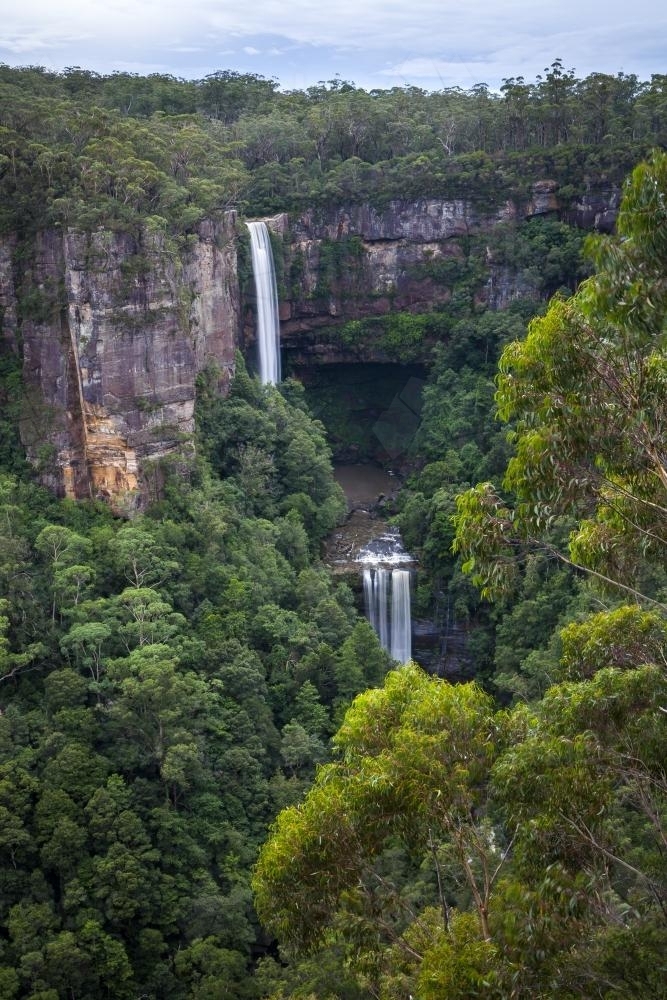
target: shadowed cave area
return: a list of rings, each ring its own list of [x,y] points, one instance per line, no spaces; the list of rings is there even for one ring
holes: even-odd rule
[[[425,367],[421,365],[367,363],[355,364],[346,363],[310,367],[300,366],[288,367],[288,371],[304,384],[307,399],[313,413],[325,426],[335,463],[373,462],[398,474],[407,469],[412,455],[413,438],[418,428],[421,408],[421,391],[425,375]]]

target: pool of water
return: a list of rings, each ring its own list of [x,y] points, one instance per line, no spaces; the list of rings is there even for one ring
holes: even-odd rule
[[[399,482],[396,477],[379,466],[368,463],[338,464],[334,469],[334,477],[345,493],[349,510],[368,509],[373,507],[381,497],[389,497],[398,490]]]

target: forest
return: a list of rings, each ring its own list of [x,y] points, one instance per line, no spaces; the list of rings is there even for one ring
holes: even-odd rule
[[[577,76],[557,59],[535,83],[509,78],[501,89],[364,91],[338,78],[294,93],[263,77],[222,71],[200,80],[0,66],[0,230],[20,271],[44,229],[160,231],[167,252],[178,257],[202,220],[235,208],[242,217],[321,206],[443,196],[493,208],[549,176],[570,205],[594,183],[623,187],[614,234],[585,234],[562,213],[500,229],[449,267],[452,296],[429,312],[344,324],[337,334],[350,340],[383,336],[400,363],[419,362],[425,373],[421,422],[402,467],[401,488],[387,511],[419,563],[413,603],[420,614],[453,618],[465,636],[465,653],[452,676],[393,663],[362,613],[359,588],[324,565],[323,542],[345,515],[345,499],[333,476],[332,454],[360,429],[294,378],[262,387],[239,352],[229,392],[221,396],[214,370],[199,373],[194,454],[188,465],[164,459],[161,496],[130,519],[101,502],[60,499],[41,485],[18,436],[26,401],[21,342],[10,342],[0,304],[0,1000],[363,1000],[452,1000],[472,997],[612,1000],[667,996],[667,572],[667,77]],[[475,295],[490,252],[522,276],[533,294],[495,312]],[[18,320],[41,308],[34,289],[24,283]]]
[[[192,83],[161,75],[142,77],[120,72],[105,76],[74,67],[58,75],[35,67],[0,67],[2,165],[0,231],[25,232],[43,225],[104,226],[126,229],[143,219],[175,236],[184,236],[202,216],[232,205],[253,216],[351,200],[383,203],[395,197],[474,196],[477,203],[492,204],[526,188],[531,179],[546,175],[560,182],[563,197],[581,194],[590,175],[619,181],[654,147],[667,143],[667,76],[656,73],[647,83],[631,75],[593,74],[580,81],[558,58],[535,83],[507,78],[499,94],[480,84],[467,92],[456,88],[432,93],[410,87],[368,92],[340,79],[319,83],[305,91],[281,92],[276,80],[224,70]]]

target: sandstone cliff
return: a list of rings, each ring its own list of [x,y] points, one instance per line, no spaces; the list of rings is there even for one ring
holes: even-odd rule
[[[220,223],[207,222],[178,248],[161,234],[145,231],[139,239],[126,233],[100,230],[90,234],[51,231],[42,233],[28,252],[9,239],[0,243],[0,332],[12,350],[23,352],[25,403],[20,431],[30,460],[39,468],[42,480],[62,496],[108,498],[118,510],[130,510],[159,490],[159,458],[191,453],[197,373],[212,363],[219,370],[221,393],[227,389],[237,345],[254,354],[254,317],[250,287],[242,304],[237,261],[239,234],[235,212],[228,212]],[[367,205],[308,211],[293,217],[282,214],[267,221],[277,238],[282,344],[298,365],[387,359],[372,345],[342,344],[333,333],[344,321],[402,311],[423,312],[447,306],[454,283],[447,278],[463,266],[471,236],[484,246],[485,235],[541,214],[591,228],[612,228],[619,192],[594,191],[578,204],[561,205],[554,181],[535,182],[524,204],[508,203],[485,213],[468,202],[437,199],[392,202],[380,211]],[[537,296],[535,287],[488,252],[474,293],[479,304],[502,309],[518,296]]]
[[[12,247],[6,244],[0,252],[4,312],[3,333],[12,344],[23,344],[25,399],[21,433],[30,460],[40,468],[42,479],[62,496],[108,498],[120,509],[132,507],[150,494],[157,458],[193,448],[195,377],[206,366],[213,363],[220,372],[222,392],[229,379],[238,342],[240,308],[236,261],[235,213],[228,213],[221,223],[202,225],[196,237],[178,251],[163,235],[146,232],[138,240],[126,233],[98,231],[91,234],[46,232],[39,236],[26,263],[12,265]]]
[[[613,227],[619,200],[619,191],[595,190],[575,204],[561,202],[555,181],[545,180],[533,183],[528,199],[521,204],[510,201],[487,213],[463,200],[424,199],[416,201],[392,201],[381,211],[365,204],[328,210],[310,210],[292,219],[283,214],[266,221],[276,234],[282,235],[284,253],[281,302],[281,336],[284,347],[296,364],[387,360],[369,348],[342,348],[331,335],[332,328],[350,319],[384,315],[392,311],[424,312],[447,305],[455,282],[446,278],[464,269],[471,237],[481,240],[500,226],[510,227],[537,216],[565,219],[578,227],[608,231]],[[497,262],[489,250],[483,263],[484,275],[475,293],[478,304],[501,310],[518,297],[539,297],[539,291],[523,275]]]

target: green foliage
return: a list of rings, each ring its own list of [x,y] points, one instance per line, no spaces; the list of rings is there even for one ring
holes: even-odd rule
[[[104,110],[80,93],[59,92],[37,97],[9,82],[1,84],[7,111],[1,123],[4,155],[0,186],[8,199],[0,224],[3,230],[23,234],[54,225],[71,225],[87,231],[103,224],[106,228],[134,229],[151,220],[174,236],[190,231],[205,215],[215,214],[236,201],[245,182],[245,170],[223,138],[214,136],[203,121],[191,114],[156,114],[152,119],[128,117],[120,110]]]
[[[526,179],[534,176],[558,181],[566,198],[583,194],[588,177],[605,175],[610,183],[617,182],[650,148],[664,144],[664,76],[657,74],[644,84],[631,75],[592,74],[580,81],[557,60],[535,83],[509,78],[498,95],[481,84],[467,90],[447,89],[431,93],[412,87],[370,92],[336,80],[303,91],[279,92],[277,81],[223,69],[194,82],[159,73],[144,77],[122,72],[104,76],[74,66],[57,75],[37,67],[2,68],[0,79],[3,101],[0,186],[4,194],[0,229],[32,231],[56,223],[88,229],[100,225],[125,228],[156,218],[172,235],[188,234],[202,217],[228,207],[248,204],[252,215],[344,202],[371,202],[380,207],[392,200],[429,197],[470,198],[485,209],[499,207],[510,195],[529,202],[531,195]],[[569,249],[548,237],[546,273],[535,279],[551,290],[559,285],[572,260]],[[539,252],[539,239],[527,256]]]
[[[253,878],[259,915],[289,948],[330,956],[332,944],[344,945],[360,985],[372,983],[377,995],[388,1000],[411,990],[423,996],[533,996],[546,989],[561,995],[595,997],[600,976],[612,995],[634,977],[616,950],[620,925],[646,943],[638,979],[650,978],[661,947],[665,882],[660,843],[664,832],[664,726],[656,725],[656,708],[665,697],[664,673],[654,668],[601,670],[593,679],[552,688],[533,712],[521,706],[509,714],[493,712],[490,701],[470,684],[453,687],[407,667],[389,675],[384,688],[360,696],[351,706],[335,739],[340,760],[321,769],[303,804],[283,811],[261,851]],[[400,842],[434,868],[435,882],[415,913],[401,891],[396,864],[385,874],[380,851]]]
[[[8,472],[19,474],[25,471],[25,462],[18,432],[22,390],[21,365],[18,355],[0,350],[0,430],[0,468]]]
[[[317,272],[318,282],[313,294],[315,298],[326,298],[335,292],[354,296],[355,286],[362,276],[361,272],[364,256],[364,247],[361,238],[354,236],[331,240],[323,239],[319,246],[319,259]]]
[[[395,312],[385,317],[379,317],[366,320],[353,320],[346,323],[341,327],[339,334],[342,344],[357,351],[373,346],[373,352],[381,352],[389,359],[405,364],[423,360],[427,350],[427,338],[432,337],[438,322],[437,317]]]
[[[581,253],[584,236],[579,230],[553,219],[537,217],[518,227],[514,226],[504,229],[500,225],[493,233],[488,245],[494,266],[510,266],[518,272],[520,282],[544,295],[552,295],[561,288],[573,293],[583,275]]]
[[[303,807],[282,813],[272,839],[263,848],[255,876],[256,902],[260,915],[283,941],[301,945],[315,943],[340,904],[343,894],[371,875],[367,868],[390,837],[397,835],[416,848],[434,830],[451,834],[459,861],[467,851],[477,854],[481,845],[465,835],[464,825],[479,803],[479,795],[493,754],[494,730],[489,718],[490,700],[472,686],[455,688],[427,679],[414,667],[389,674],[384,688],[361,695],[348,712],[335,741],[343,762],[322,767]],[[478,913],[484,925],[484,907]]]
[[[286,997],[357,1000],[362,996],[634,997],[660,995],[664,976],[665,902],[664,460],[665,164],[659,154],[628,185],[617,238],[590,245],[595,274],[570,301],[557,301],[518,345],[536,298],[579,281],[579,235],[553,219],[537,219],[462,243],[463,256],[431,260],[416,274],[450,292],[446,310],[426,315],[396,313],[339,327],[341,343],[348,351],[382,350],[389,361],[430,363],[410,484],[396,506],[404,538],[421,559],[420,606],[465,626],[479,677],[530,703],[502,712],[476,684],[447,685],[410,666],[387,675],[389,659],[341,586],[318,563],[319,544],[344,512],[322,425],[311,417],[296,383],[263,389],[239,359],[228,399],[219,398],[217,372],[199,379],[197,413],[200,456],[190,482],[169,478],[164,500],[124,524],[100,506],[57,501],[29,483],[16,441],[22,391],[15,358],[0,358],[0,992],[9,998]],[[502,91],[363,91],[341,80],[285,95],[272,80],[224,71],[192,83],[164,76],[0,68],[0,229],[17,235],[14,266],[29,278],[32,238],[48,227],[127,232],[140,248],[118,294],[142,277],[150,244],[175,261],[201,219],[235,206],[252,212],[429,197],[467,198],[481,211],[532,198],[528,178],[554,178],[564,201],[584,193],[584,178],[603,176],[612,185],[649,145],[664,142],[664,80],[597,74],[580,81],[558,61],[534,84],[509,79]],[[517,429],[505,496],[483,484],[458,501],[457,544],[485,587],[517,599],[489,612],[450,556],[456,493],[465,485],[496,476],[507,464],[508,446],[490,418],[494,367],[504,347],[496,401]],[[592,603],[586,591],[536,551],[562,556],[571,530],[569,557],[652,598],[652,611],[629,605],[584,618]],[[364,247],[355,235],[322,242],[318,296],[343,295],[355,303],[363,286]],[[500,315],[482,305],[486,261],[520,272],[527,298]],[[254,878],[259,912],[284,943],[321,948],[290,966],[255,957],[272,947],[256,926],[249,876],[261,848]],[[42,321],[62,306],[62,287],[34,290],[27,279],[18,304],[19,320]],[[366,406],[370,427],[400,387],[386,379]],[[283,283],[297,286],[302,266],[297,258]],[[341,409],[335,388],[321,413]],[[287,806],[264,846],[266,831],[280,807]],[[341,722],[330,764],[329,736]],[[338,414],[341,443],[351,434]]]
[[[408,667],[388,676],[384,687],[357,697],[335,738],[337,761],[321,768],[303,804],[283,811],[261,851],[253,880],[259,915],[288,949],[329,956],[342,947],[361,987],[386,1000],[401,996],[630,996],[650,981],[661,954],[667,886],[662,848],[665,834],[664,621],[664,479],[659,446],[663,396],[658,390],[664,345],[663,244],[664,160],[658,156],[631,181],[622,215],[622,239],[593,247],[599,270],[568,303],[558,299],[543,318],[533,321],[526,343],[505,348],[496,396],[504,420],[514,420],[515,457],[509,461],[505,497],[487,481],[460,495],[453,525],[454,495],[465,475],[474,481],[487,462],[501,470],[508,460],[489,421],[491,392],[487,368],[511,327],[489,323],[485,361],[469,371],[456,358],[457,344],[446,343],[437,351],[434,375],[424,393],[423,423],[415,447],[429,459],[400,501],[400,526],[461,615],[471,614],[471,603],[446,556],[452,537],[488,594],[505,600],[496,613],[494,683],[531,704],[499,713],[478,689],[429,679]],[[590,616],[592,593],[561,566],[573,557],[641,598],[635,583],[645,585],[652,610],[629,605]],[[390,853],[399,847],[432,871],[431,883],[414,907]],[[530,235],[539,256],[559,246],[564,252],[547,281],[572,273],[575,249],[559,241],[567,234],[546,227]],[[642,944],[641,968],[633,972],[617,949],[625,936]],[[473,321],[458,329],[479,358],[482,327]],[[571,83],[557,66],[550,84],[559,101]]]
[[[206,378],[201,378],[198,399],[198,419],[204,448],[215,470],[238,489],[247,514],[274,519],[280,514],[284,515],[296,542],[295,530],[300,523],[313,545],[318,543],[344,514],[345,502],[341,490],[333,481],[328,447],[321,424],[313,420],[299,402],[295,405],[289,401],[293,392],[288,383],[283,394],[273,387],[261,387],[249,377],[240,356],[229,397],[225,400],[206,387]]]
[[[664,652],[667,642],[667,624],[662,616],[654,612],[646,612],[635,606],[623,606],[611,612],[602,612],[587,618],[583,623],[571,623],[561,633],[562,652],[561,663],[564,679],[576,679],[589,677],[600,669],[608,667],[631,667],[643,664],[659,662],[664,658]]]
[[[577,626],[569,626],[558,634],[555,630],[566,620],[586,610],[586,600],[572,575],[563,568],[557,568],[541,555],[530,555],[527,560],[517,600],[505,613],[496,626],[493,682],[496,687],[524,700],[533,701],[544,695],[547,689],[562,676],[561,665],[564,661],[564,645],[566,631]]]
[[[661,391],[664,363],[664,326],[667,303],[662,272],[667,246],[664,239],[664,201],[667,188],[667,158],[657,153],[651,163],[637,168],[627,186],[616,237],[590,244],[597,270],[570,300],[554,299],[546,315],[532,322],[527,340],[509,345],[501,358],[497,400],[500,418],[513,421],[516,453],[507,466],[504,485],[516,495],[516,504],[510,509],[488,484],[461,498],[457,526],[457,545],[468,554],[468,564],[488,590],[504,590],[513,577],[513,551],[521,551],[533,539],[544,537],[559,516],[566,515],[579,521],[570,538],[570,556],[608,585],[639,595],[647,567],[655,563],[660,581],[665,547],[664,500],[667,477],[658,445],[664,423],[664,395]]]
[[[130,521],[119,521],[104,507],[60,501],[9,474],[0,478],[1,598],[0,610],[0,933],[3,939],[0,981],[7,996],[160,996],[171,998],[220,995],[257,996],[249,970],[258,938],[249,889],[249,870],[276,807],[299,796],[327,756],[336,719],[359,691],[382,680],[390,662],[367,623],[358,619],[349,589],[336,585],[316,558],[320,540],[345,510],[341,492],[334,482],[323,427],[310,416],[300,386],[287,382],[281,391],[262,388],[240,362],[228,399],[219,399],[215,372],[201,376],[197,416],[204,447],[191,482],[168,479],[164,499]]]

